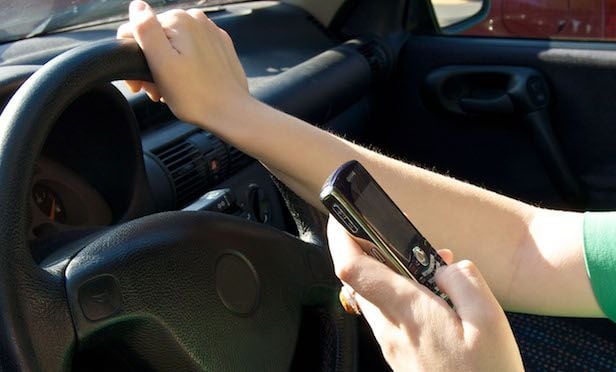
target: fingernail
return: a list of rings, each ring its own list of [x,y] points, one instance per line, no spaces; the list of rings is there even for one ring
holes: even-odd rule
[[[361,311],[357,302],[355,298],[355,291],[349,287],[345,285],[340,289],[339,296],[339,300],[343,308],[348,314],[355,315],[361,315]]]
[[[146,9],[148,5],[143,1],[139,0],[135,0],[131,2],[129,6],[129,12],[140,12]]]

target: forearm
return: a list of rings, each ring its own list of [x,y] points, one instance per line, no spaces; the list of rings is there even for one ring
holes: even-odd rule
[[[366,149],[257,102],[242,104],[223,125],[215,125],[216,134],[260,160],[297,193],[315,206],[322,209],[318,199],[320,188],[327,177],[335,168],[347,160],[357,159],[366,167],[417,227],[435,247],[451,249],[458,259],[468,258],[474,260],[486,277],[496,295],[506,307],[525,311],[580,313],[580,309],[572,309],[569,301],[563,301],[563,288],[567,288],[566,276],[558,272],[557,262],[575,266],[578,272],[583,269],[583,257],[577,257],[566,262],[555,256],[546,261],[541,259],[543,254],[530,230],[531,223],[541,210],[495,193],[401,162]],[[541,239],[547,250],[554,246],[544,238]],[[579,291],[592,295],[587,287]],[[583,282],[583,272],[579,282]]]

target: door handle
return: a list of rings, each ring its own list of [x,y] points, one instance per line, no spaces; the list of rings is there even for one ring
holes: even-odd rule
[[[547,108],[550,97],[547,85],[541,74],[531,68],[508,66],[447,66],[433,71],[427,76],[425,85],[429,98],[437,103],[445,111],[456,114],[469,116],[526,113],[537,111]]]
[[[510,97],[505,92],[495,97],[477,98],[460,98],[459,101],[460,108],[465,112],[475,114],[514,114],[514,106]]]
[[[425,83],[426,97],[436,104],[440,110],[453,114],[470,118],[512,117],[517,118],[525,126],[549,176],[565,201],[575,207],[583,208],[586,202],[586,194],[570,167],[553,130],[548,110],[550,94],[547,82],[539,72],[531,68],[508,66],[447,66],[431,72],[427,77]]]

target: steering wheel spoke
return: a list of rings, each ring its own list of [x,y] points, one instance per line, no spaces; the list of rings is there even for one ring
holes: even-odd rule
[[[292,360],[301,319],[302,303],[315,300],[315,289],[335,291],[336,283],[329,270],[323,270],[328,264],[326,253],[320,248],[268,227],[217,214],[198,212],[171,212],[147,217],[124,224],[110,231],[81,250],[67,266],[66,283],[70,307],[78,334],[78,342],[89,344],[114,340],[140,360],[151,362],[148,367],[159,369],[170,367],[185,370],[195,366],[214,370],[224,364],[226,369],[287,370]],[[165,359],[173,365],[161,364]]]

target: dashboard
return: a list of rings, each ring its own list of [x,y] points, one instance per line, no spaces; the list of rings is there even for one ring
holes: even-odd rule
[[[42,156],[37,163],[31,193],[31,226],[29,230],[30,238],[43,238],[57,233],[64,230],[85,227],[109,225],[112,221],[111,207],[96,189],[74,172],[62,165]]]
[[[29,235],[36,260],[40,262],[52,253],[52,247],[66,235],[71,239],[149,214],[173,210],[203,210],[231,214],[293,233],[295,228],[270,175],[260,163],[210,133],[176,119],[164,104],[151,102],[144,94],[133,94],[119,81],[96,87],[73,102],[58,120],[41,152],[31,190]],[[371,65],[362,54],[348,48],[330,52],[339,42],[306,13],[291,6],[269,1],[230,5],[217,10],[209,16],[232,36],[249,81],[251,93],[262,101],[321,126],[348,131],[365,126],[371,102],[367,97],[370,84]],[[0,46],[0,102],[6,102],[18,86],[42,64],[64,51],[83,44],[113,38],[119,24],[115,23],[19,41]],[[333,80],[336,76],[349,80],[349,89],[341,91]],[[305,69],[306,61],[317,58],[314,64]],[[292,27],[293,32],[279,32]],[[240,22],[240,16],[251,14]]]

